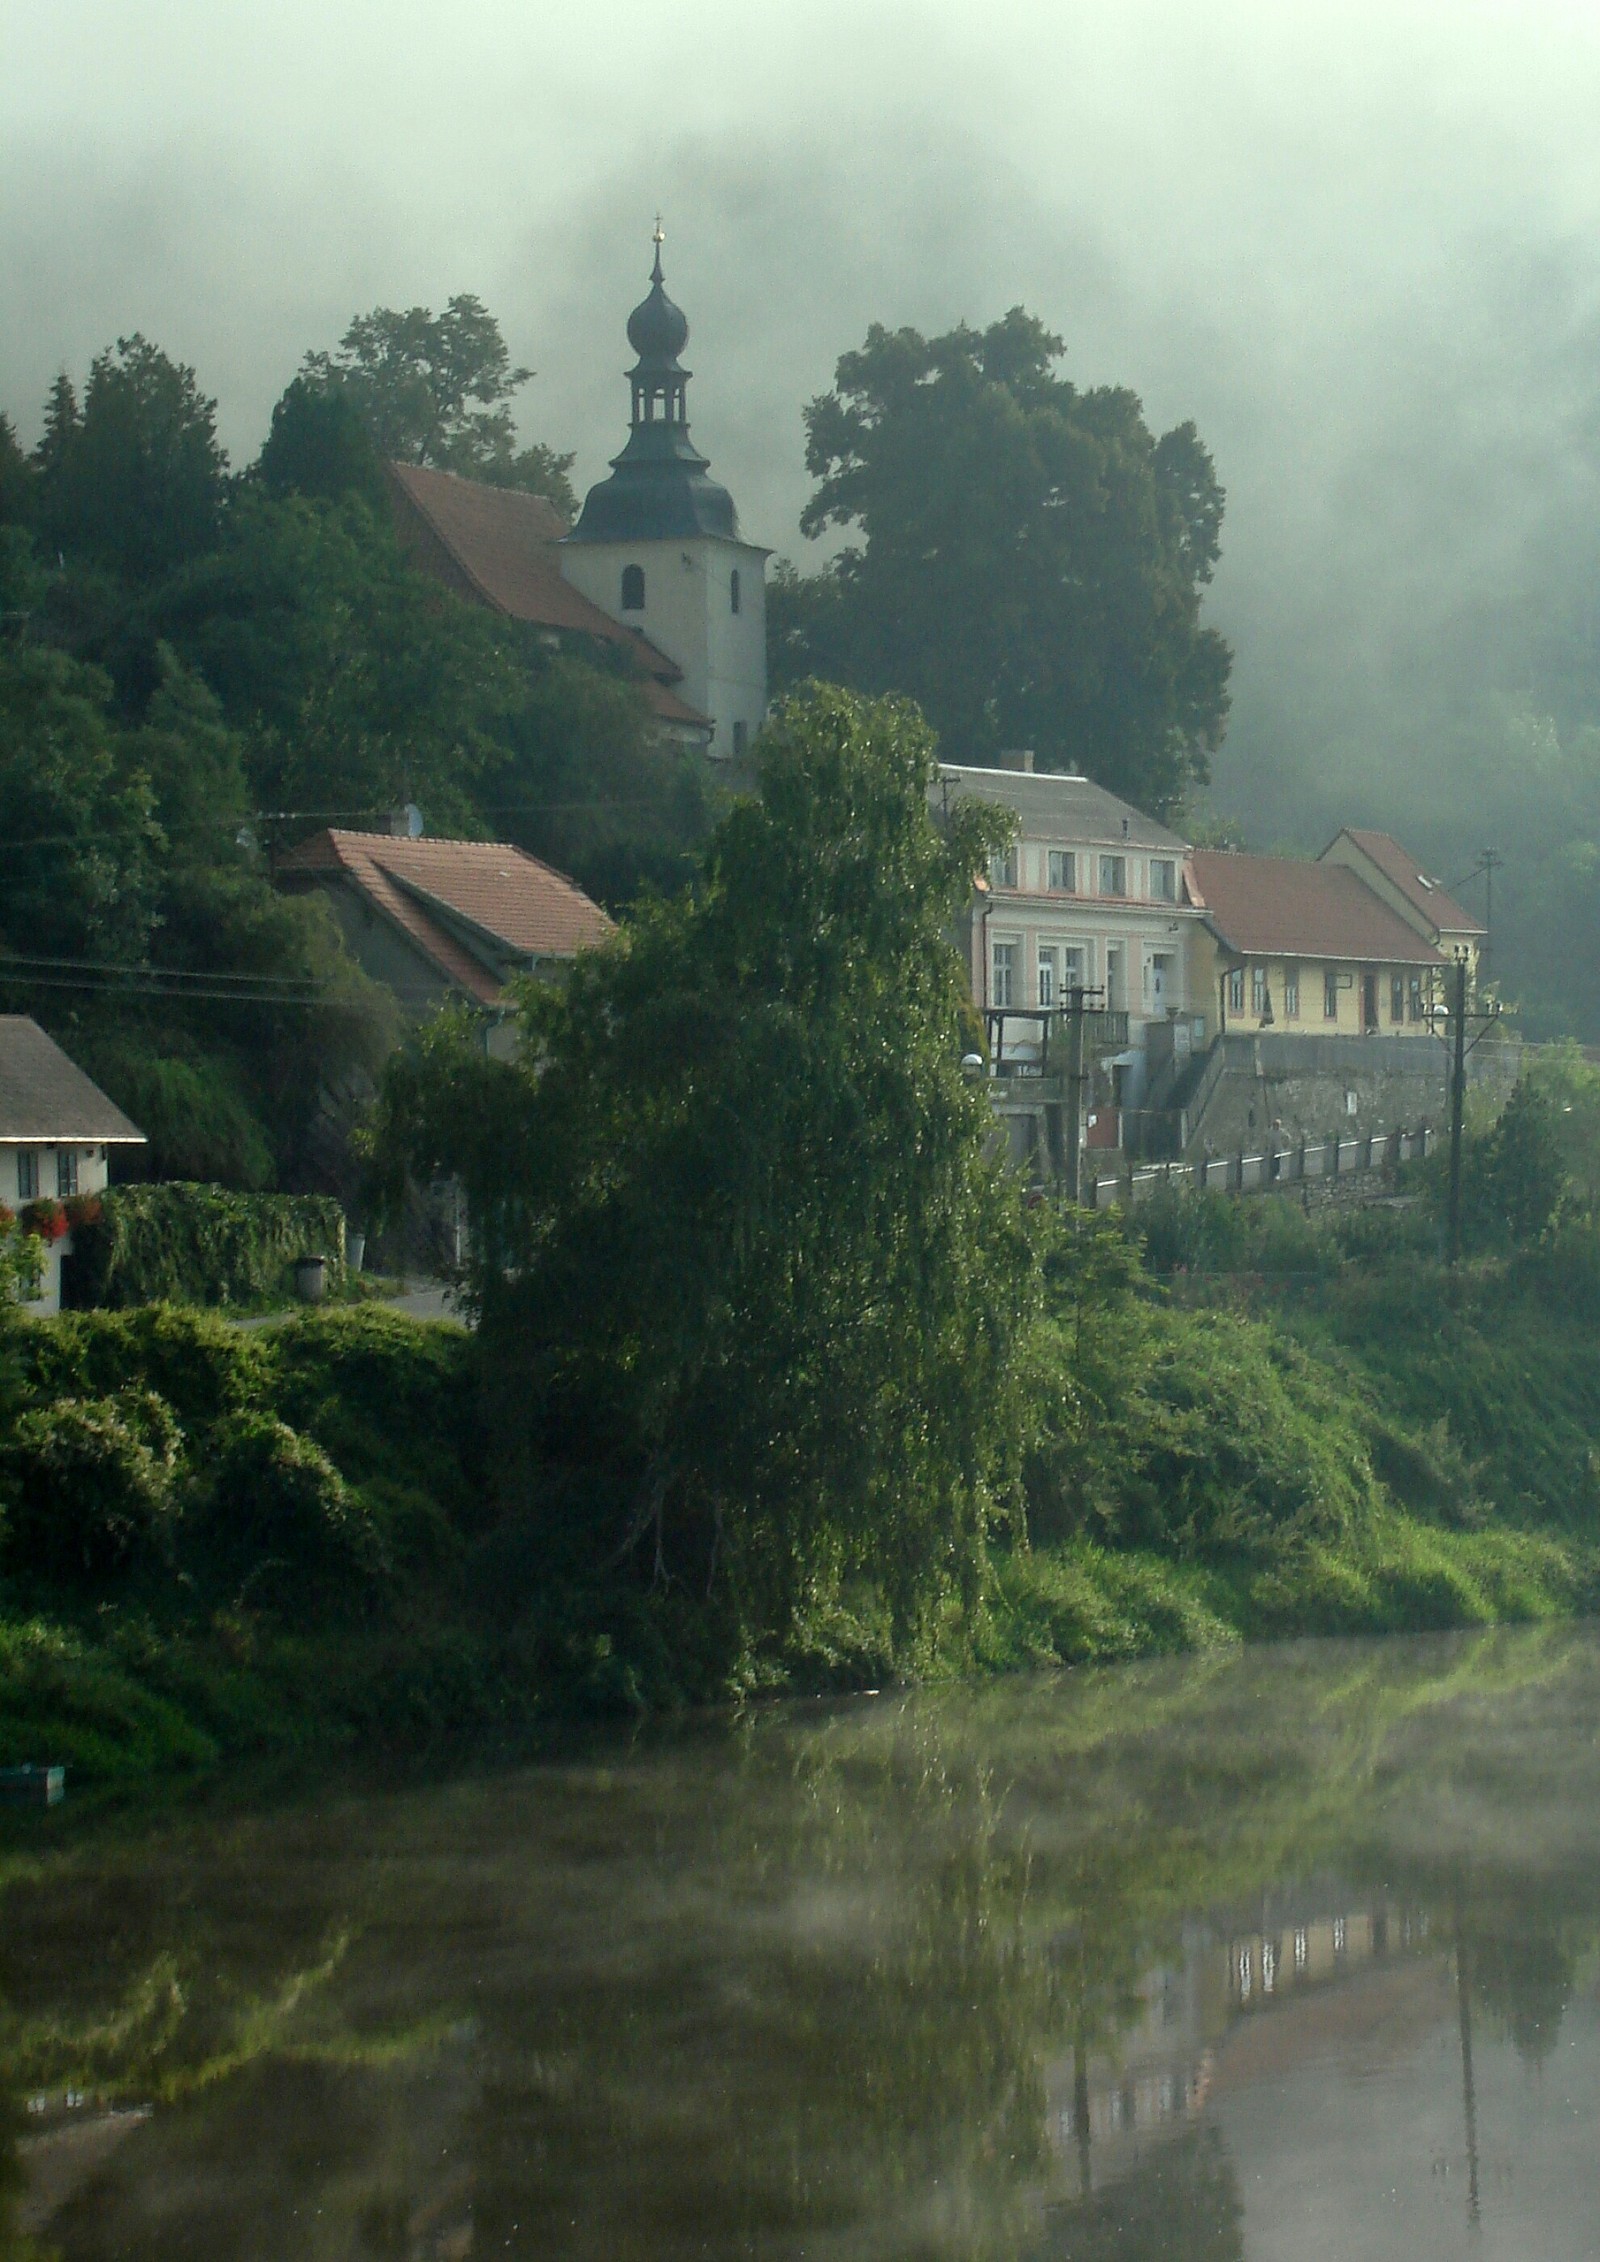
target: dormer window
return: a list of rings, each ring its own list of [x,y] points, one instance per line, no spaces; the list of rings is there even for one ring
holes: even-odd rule
[[[1014,845],[991,855],[989,873],[991,887],[1016,891],[1019,881],[1017,849]]]
[[[634,564],[624,567],[621,578],[621,610],[625,612],[643,612],[645,608],[645,575],[642,566]]]
[[[1153,900],[1169,903],[1176,902],[1176,868],[1174,860],[1152,859],[1150,865],[1150,895]]]
[[[1076,857],[1073,851],[1053,849],[1048,851],[1047,876],[1050,891],[1072,894],[1077,892],[1076,868]]]
[[[738,568],[733,568],[730,575],[730,610],[733,615],[739,615],[741,611],[741,576]]]

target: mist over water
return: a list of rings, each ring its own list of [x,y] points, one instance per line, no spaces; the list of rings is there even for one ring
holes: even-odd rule
[[[237,461],[247,461],[304,349],[331,343],[356,309],[478,292],[539,375],[525,396],[524,431],[579,452],[579,484],[598,476],[624,429],[624,315],[643,284],[653,212],[665,212],[669,281],[691,317],[694,427],[755,537],[808,563],[795,523],[806,492],[800,410],[870,323],[983,323],[1020,301],[1064,334],[1075,379],[1133,385],[1157,428],[1194,416],[1230,495],[1212,614],[1236,645],[1234,727],[1216,770],[1215,807],[1246,814],[1252,842],[1314,845],[1345,817],[1421,829],[1420,850],[1446,857],[1472,832],[1503,746],[1473,701],[1516,695],[1525,601],[1593,507],[1600,296],[1600,25],[1565,6],[1063,5],[754,8],[703,0],[679,8],[482,5],[466,19],[438,4],[238,7],[217,19],[182,0],[59,11],[8,0],[0,110],[0,398],[30,437],[50,377],[135,327],[199,367]]]

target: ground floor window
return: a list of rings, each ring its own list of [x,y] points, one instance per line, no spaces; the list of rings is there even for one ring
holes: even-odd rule
[[[1242,1013],[1244,1009],[1244,972],[1242,968],[1230,970],[1227,986],[1227,1001],[1229,1010],[1236,1013]]]
[[[1390,1014],[1391,1022],[1397,1025],[1403,1022],[1405,1015],[1405,988],[1404,977],[1398,973],[1391,977],[1390,992]]]
[[[1015,981],[1018,945],[998,942],[993,945],[991,1004],[997,1008],[1009,1008],[1015,1004]]]
[[[1038,981],[1037,1000],[1041,1010],[1055,1006],[1057,983],[1057,953],[1053,947],[1041,946],[1039,950],[1037,974]]]
[[[65,1200],[79,1192],[79,1158],[76,1148],[59,1148],[57,1154],[57,1196]]]
[[[19,1201],[30,1201],[37,1198],[39,1191],[38,1157],[32,1151],[22,1151],[17,1154],[17,1189]]]
[[[1267,1013],[1269,1000],[1268,993],[1267,971],[1264,966],[1255,966],[1251,970],[1252,1011],[1258,1016],[1263,1016]]]
[[[1324,1019],[1337,1022],[1338,1016],[1338,996],[1339,984],[1337,972],[1329,968],[1324,974]]]
[[[1299,971],[1296,965],[1286,965],[1283,974],[1283,1011],[1286,1020],[1298,1019],[1300,1010],[1299,985]]]
[[[1423,984],[1421,975],[1413,975],[1409,978],[1407,1004],[1408,1019],[1413,1022],[1420,1022],[1424,1017]]]

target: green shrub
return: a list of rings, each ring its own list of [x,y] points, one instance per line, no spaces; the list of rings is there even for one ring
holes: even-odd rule
[[[0,1497],[4,1503],[4,1561],[9,1574],[26,1581],[91,1592],[119,1576],[142,1554],[160,1546],[168,1533],[182,1436],[168,1406],[152,1392],[129,1391],[105,1400],[67,1399],[23,1413],[0,1451]]]
[[[74,1313],[46,1322],[23,1322],[10,1336],[19,1387],[28,1401],[109,1395],[130,1384],[157,1392],[169,1405],[186,1431],[202,1429],[264,1398],[272,1379],[263,1338],[190,1308],[154,1303],[123,1312]]]
[[[308,1253],[327,1257],[337,1273],[344,1256],[344,1220],[338,1203],[328,1197],[235,1193],[216,1186],[165,1183],[113,1188],[104,1196],[101,1218],[77,1240],[68,1286],[74,1305],[124,1308],[159,1301],[205,1306],[250,1305],[287,1295],[295,1261]]]
[[[230,1418],[213,1436],[209,1474],[188,1523],[191,1553],[207,1582],[252,1609],[314,1613],[323,1606],[349,1603],[383,1568],[378,1536],[369,1506],[346,1482],[321,1446],[270,1414],[253,1410]]]
[[[271,1186],[275,1172],[270,1141],[229,1066],[217,1057],[172,1057],[145,1050],[134,1042],[114,1042],[96,1049],[90,1061],[98,1080],[148,1136],[145,1164],[155,1180],[214,1181],[235,1188],[257,1190]]]

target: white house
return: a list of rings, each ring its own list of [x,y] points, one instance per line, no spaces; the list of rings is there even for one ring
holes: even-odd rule
[[[108,1157],[111,1146],[143,1146],[146,1137],[30,1017],[0,1014],[0,1205],[47,1226],[62,1205],[102,1192],[108,1183]],[[61,1259],[73,1249],[70,1229],[62,1238],[43,1235],[45,1262],[40,1298],[26,1308],[35,1313],[52,1313],[60,1309]]]
[[[624,625],[636,629],[681,670],[680,696],[712,721],[711,758],[741,763],[766,711],[765,550],[743,539],[729,490],[708,476],[709,466],[690,441],[686,404],[687,371],[679,358],[688,340],[688,320],[665,293],[658,226],[650,292],[628,319],[628,337],[638,358],[629,375],[632,404],[631,433],[608,478],[590,489],[574,529],[560,545],[561,571],[571,586]]]
[[[1208,1001],[1191,996],[1191,933],[1198,919],[1184,877],[1189,845],[1175,833],[1079,774],[1035,772],[1030,754],[1018,754],[999,768],[943,763],[935,803],[979,799],[1010,809],[1019,821],[1016,845],[994,861],[969,924],[972,995],[981,1012],[1008,1017],[998,1026],[1005,1050],[1025,1065],[1032,1036],[1026,1015],[1062,1005],[1075,985],[1090,992],[1096,1007],[1128,1019],[1127,1044],[1115,1057],[1118,1105],[1140,1105],[1153,1048],[1168,1059],[1175,1041],[1191,1040]]]

